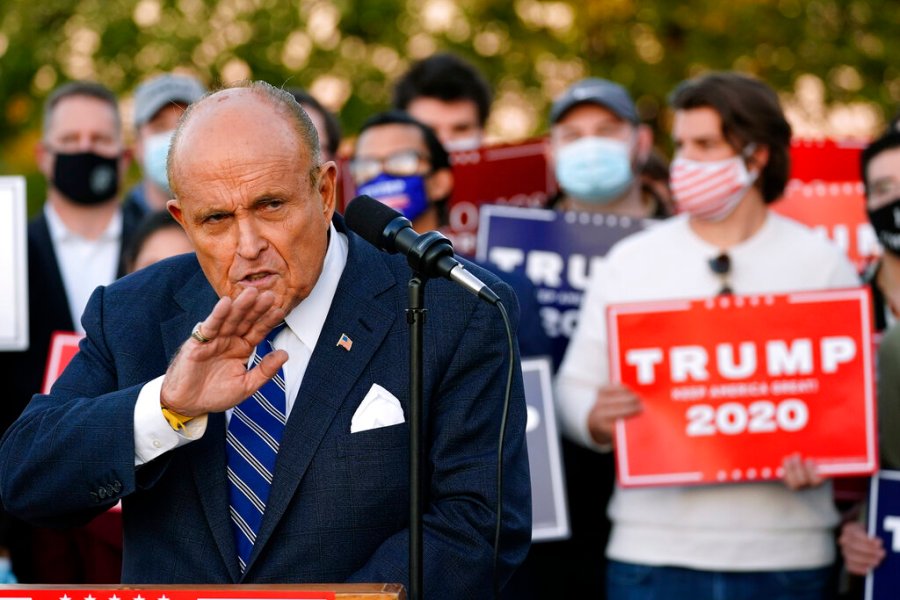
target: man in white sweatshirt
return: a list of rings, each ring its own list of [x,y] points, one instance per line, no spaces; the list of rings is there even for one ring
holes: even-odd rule
[[[790,130],[774,92],[766,84],[736,73],[714,73],[682,83],[673,93],[675,158],[670,182],[680,215],[644,232],[629,237],[611,250],[605,268],[596,270],[583,301],[580,321],[561,367],[557,385],[560,417],[565,435],[591,448],[608,450],[616,420],[635,416],[643,410],[642,400],[626,387],[609,382],[605,310],[610,303],[681,298],[701,298],[723,293],[754,294],[858,286],[857,274],[842,252],[804,227],[769,211],[769,204],[780,198],[788,178]],[[834,550],[833,529],[838,521],[829,486],[817,473],[814,463],[794,454],[784,459],[784,481],[681,487],[616,489],[608,509],[613,526],[608,548],[607,588],[609,599],[676,598],[826,598]]]

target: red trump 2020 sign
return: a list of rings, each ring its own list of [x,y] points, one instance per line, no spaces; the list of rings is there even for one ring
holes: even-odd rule
[[[722,296],[705,300],[690,300],[609,306],[608,316],[612,378],[630,387],[645,402],[642,414],[616,423],[616,449],[619,482],[626,486],[704,484],[781,478],[783,458],[795,452],[816,461],[822,474],[831,476],[869,474],[877,468],[876,436],[869,294],[865,288],[759,296]]]

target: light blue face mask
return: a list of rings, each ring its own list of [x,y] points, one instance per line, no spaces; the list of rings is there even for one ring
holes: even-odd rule
[[[631,161],[629,144],[618,140],[599,137],[583,137],[560,148],[556,156],[556,176],[560,186],[566,194],[582,201],[601,204],[610,202],[625,192],[634,180]]]
[[[168,181],[166,166],[167,157],[172,138],[174,131],[161,133],[152,135],[146,138],[144,142],[144,148],[143,169],[145,177],[167,193],[171,193]]]

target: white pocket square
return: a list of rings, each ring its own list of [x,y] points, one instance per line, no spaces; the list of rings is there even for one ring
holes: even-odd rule
[[[355,433],[398,424],[405,422],[403,410],[399,401],[393,394],[378,384],[373,384],[355,412],[351,420],[351,433]]]

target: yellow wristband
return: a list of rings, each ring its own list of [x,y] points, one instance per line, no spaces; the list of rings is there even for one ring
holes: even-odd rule
[[[185,429],[185,424],[193,419],[194,417],[181,415],[171,410],[161,406],[161,410],[164,417],[172,428],[176,431]]]

